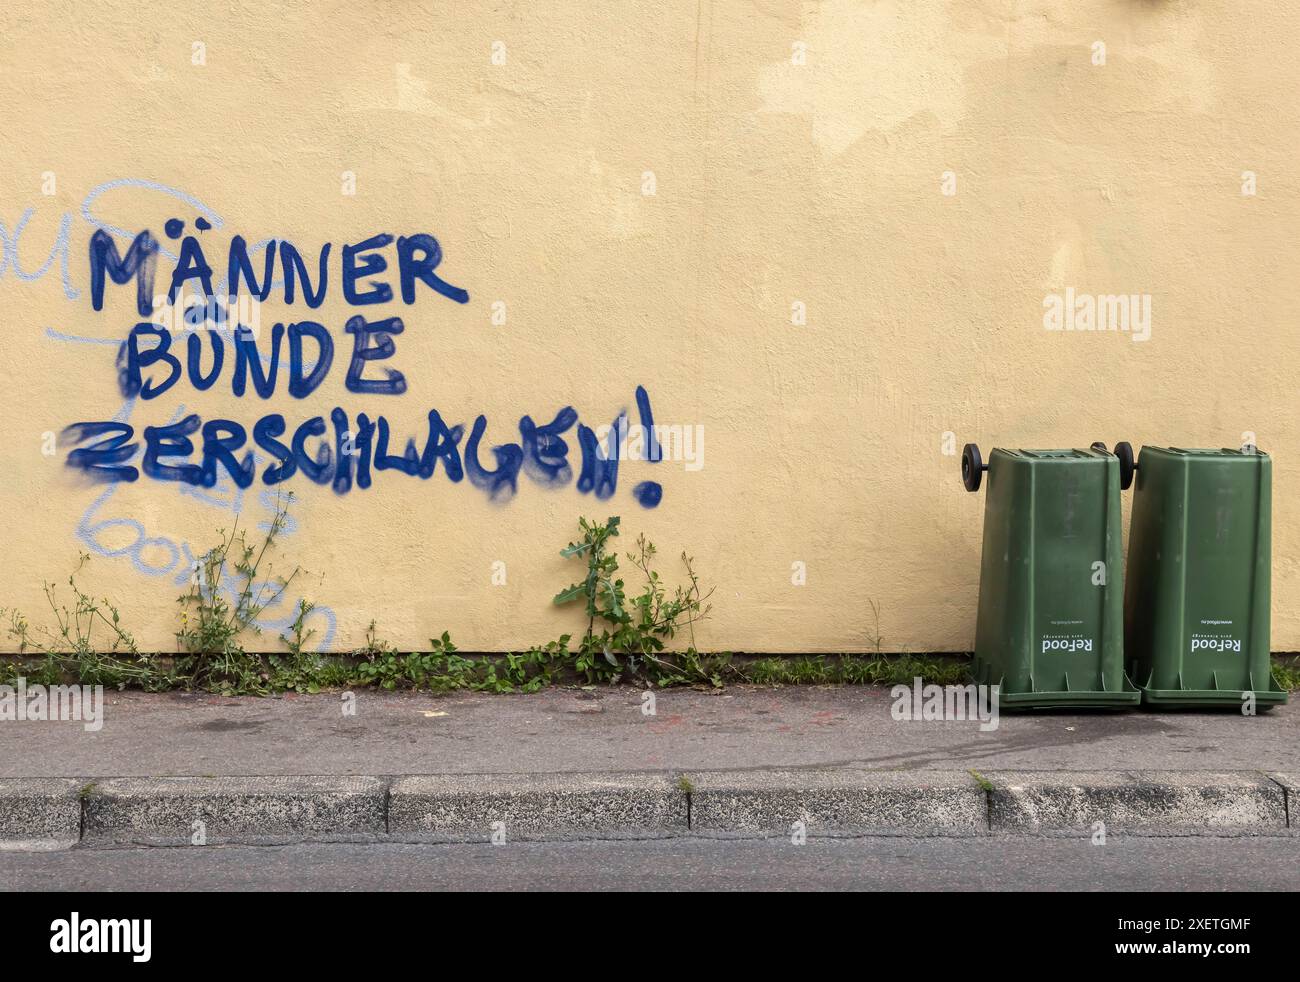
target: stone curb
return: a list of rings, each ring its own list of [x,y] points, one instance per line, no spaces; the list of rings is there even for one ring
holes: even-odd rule
[[[70,779],[0,779],[0,849],[35,850],[65,848],[78,842],[81,838],[82,818],[81,792],[87,782]]]
[[[975,836],[988,833],[985,792],[968,773],[914,771],[910,772],[789,770],[785,771],[705,772],[691,775],[691,830],[703,833],[753,835],[844,834]]]
[[[992,834],[1089,836],[1097,833],[1137,835],[1288,835],[1300,828],[1300,775],[1247,772],[1047,772],[875,771],[844,769],[703,771],[677,777],[662,772],[327,777],[199,777],[0,780],[0,849],[41,849],[123,844],[172,845],[314,841],[508,841],[556,839],[827,835],[975,836]]]
[[[1099,832],[1144,835],[1238,835],[1283,833],[1288,829],[1287,793],[1279,783],[1260,773],[1154,772],[993,772],[984,775],[993,786],[989,796],[989,822],[991,831],[1026,834],[1087,835]]]
[[[168,777],[164,778],[116,778],[95,783],[83,797],[83,841],[100,843],[137,842],[160,845],[342,838],[383,835],[386,830],[387,781],[373,777]]]
[[[540,775],[450,775],[402,777],[393,781],[389,802],[389,832],[396,837],[450,841],[471,841],[635,837],[660,837],[688,832],[688,799],[676,782],[665,775],[573,774]]]

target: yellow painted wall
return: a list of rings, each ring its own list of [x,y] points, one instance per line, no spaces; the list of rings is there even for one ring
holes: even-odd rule
[[[278,568],[306,567],[294,590],[322,605],[316,625],[337,649],[356,645],[372,616],[382,637],[407,647],[448,629],[465,650],[513,649],[583,626],[548,600],[576,571],[556,554],[581,516],[617,515],[658,542],[666,565],[685,547],[717,590],[701,646],[756,651],[868,649],[876,601],[886,649],[965,650],[973,641],[983,496],[963,493],[955,455],[963,442],[1040,448],[1117,441],[1236,447],[1246,430],[1275,455],[1274,648],[1300,649],[1300,534],[1297,278],[1300,5],[1290,1],[1030,0],[875,2],[362,3],[6,4],[0,15],[0,219],[4,225],[0,391],[0,511],[5,516],[0,601],[44,622],[42,580],[63,580],[81,550],[93,552],[84,583],[113,597],[146,647],[170,650],[189,559],[233,521],[231,483],[198,494],[162,480],[90,485],[42,435],[128,412],[136,435],[191,412],[252,424],[276,411],[293,427],[335,407],[389,418],[397,440],[421,435],[431,407],[452,424],[488,418],[484,447],[518,441],[521,415],[542,423],[572,405],[585,425],[609,424],[644,385],[658,422],[704,429],[703,467],[625,460],[608,501],[521,475],[512,501],[495,503],[468,482],[378,472],[371,487],[341,495],[296,476],[281,487],[297,493]],[[313,267],[321,244],[332,243],[327,300],[318,311],[268,301],[262,323],[320,320],[337,343],[330,375],[307,399],[231,394],[232,351],[214,388],[197,393],[185,378],[159,398],[123,404],[115,347],[135,324],[134,285],[108,285],[103,311],[91,310],[88,245],[97,224],[130,236],[146,228],[174,252],[164,221],[213,221],[199,240],[220,278],[231,238],[292,240]],[[445,254],[437,272],[470,294],[460,305],[421,285],[415,303],[352,307],[341,294],[340,248],[379,233],[435,235]],[[1066,290],[1152,296],[1151,336],[1046,331],[1044,297]],[[354,315],[403,318],[391,365],[407,377],[402,396],[346,391]],[[264,520],[264,458],[243,501],[244,521]],[[658,508],[641,508],[631,490],[645,480],[663,485]],[[175,263],[161,256],[157,282],[165,287]],[[806,585],[792,584],[792,564],[806,563]],[[395,248],[383,279],[396,289]],[[66,221],[67,276],[57,239]]]

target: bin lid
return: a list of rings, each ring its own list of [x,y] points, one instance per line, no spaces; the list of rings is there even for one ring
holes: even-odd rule
[[[995,450],[1015,456],[1019,456],[1033,459],[1094,459],[1100,456],[1108,456],[1091,449],[1054,449],[1042,450],[995,448]]]
[[[1237,458],[1268,457],[1268,453],[1257,448],[1247,450],[1242,448],[1190,448],[1143,446],[1143,451],[1150,450],[1175,456],[1192,457]]]

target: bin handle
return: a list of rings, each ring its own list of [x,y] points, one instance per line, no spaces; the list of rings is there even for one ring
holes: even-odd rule
[[[1134,475],[1138,469],[1132,446],[1128,441],[1122,441],[1115,444],[1114,454],[1118,459],[1120,467],[1120,484],[1121,490],[1127,490],[1131,486]],[[1109,452],[1105,443],[1098,441],[1091,444],[1090,448],[1105,453]]]
[[[983,472],[988,469],[988,465],[983,462],[981,454],[977,444],[968,442],[963,448],[961,462],[962,480],[967,491],[972,492],[978,491],[981,485]]]

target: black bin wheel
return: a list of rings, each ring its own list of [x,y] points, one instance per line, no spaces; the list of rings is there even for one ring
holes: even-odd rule
[[[1132,484],[1134,474],[1137,469],[1131,444],[1125,440],[1115,444],[1114,454],[1119,459],[1120,473],[1120,484],[1121,490],[1128,490]]]
[[[978,446],[973,443],[968,443],[963,447],[961,462],[963,484],[968,492],[978,492],[982,482],[982,474],[987,468],[983,462]]]
[[[1104,453],[1110,453],[1107,446],[1104,442],[1098,441],[1090,444],[1090,449]]]

